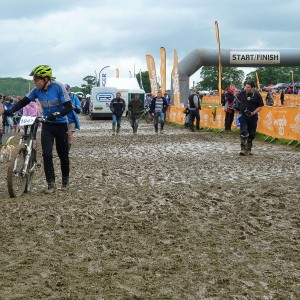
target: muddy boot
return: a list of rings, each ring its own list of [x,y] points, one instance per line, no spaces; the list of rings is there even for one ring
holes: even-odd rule
[[[158,134],[158,125],[154,125],[155,129],[155,133]]]
[[[116,133],[118,135],[120,131],[120,126],[117,126]]]
[[[116,126],[114,125],[112,125],[112,135],[116,135]]]
[[[69,188],[69,177],[62,177],[62,183],[61,190],[68,190]]]
[[[196,122],[196,130],[200,130],[200,123],[198,122]]]
[[[55,192],[56,191],[56,187],[55,182],[48,182],[48,186],[46,190],[45,189],[45,194],[51,194]]]
[[[137,134],[138,125],[134,125],[133,133],[136,134]]]
[[[246,147],[247,141],[247,137],[242,136],[240,137],[241,141],[241,150],[239,154],[243,156],[246,156],[247,154]]]
[[[249,155],[253,155],[251,151],[252,147],[252,141],[254,141],[248,138],[246,146],[247,154]]]
[[[190,124],[190,131],[193,132],[195,131],[194,126],[193,124]]]
[[[163,134],[164,134],[164,123],[161,124],[160,133]]]

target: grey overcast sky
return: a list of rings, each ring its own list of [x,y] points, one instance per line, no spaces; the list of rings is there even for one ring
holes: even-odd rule
[[[158,76],[160,63],[159,52],[160,47],[165,47],[167,55],[167,82],[169,86],[173,62],[173,50],[177,49],[179,61],[195,48],[217,48],[214,22],[218,21],[220,34],[221,48],[232,49],[266,49],[299,48],[300,40],[299,20],[300,8],[300,0],[254,0],[250,1],[232,0],[118,0],[53,0],[49,1],[31,0],[0,0],[0,30],[1,44],[0,77],[20,77],[31,79],[28,75],[36,65],[45,64],[52,66],[54,75],[60,82],[79,86],[83,83],[82,79],[87,75],[96,75],[105,66],[111,66],[104,70],[108,77],[114,77],[116,68],[120,69],[120,77],[129,77],[129,72],[147,71],[145,56],[150,53],[155,59]],[[199,70],[190,80],[200,81]]]

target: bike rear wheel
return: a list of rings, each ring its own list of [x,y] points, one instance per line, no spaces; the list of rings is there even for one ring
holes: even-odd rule
[[[32,149],[31,154],[31,156],[28,164],[27,175],[27,179],[25,189],[25,193],[28,192],[29,192],[32,190],[34,174],[36,170],[37,166],[36,155],[36,149]]]
[[[17,145],[13,152],[11,159],[8,166],[7,177],[7,185],[9,194],[11,198],[17,197],[22,195],[24,193],[26,185],[27,177],[23,172],[26,154],[26,146],[22,144],[21,145]]]

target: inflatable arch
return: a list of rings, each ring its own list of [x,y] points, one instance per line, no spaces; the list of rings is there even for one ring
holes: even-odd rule
[[[244,50],[240,49],[221,49],[221,58],[222,66],[229,67],[262,67],[267,66],[271,67],[292,66],[300,66],[300,49],[259,49],[255,50],[249,49]],[[217,49],[211,49],[199,48],[192,51],[179,62],[179,78],[180,98],[185,102],[189,95],[189,77],[197,71],[203,66],[219,66],[218,52]]]

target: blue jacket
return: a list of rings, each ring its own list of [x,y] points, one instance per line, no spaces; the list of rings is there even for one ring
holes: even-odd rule
[[[67,115],[69,124],[70,123],[75,123],[75,128],[79,130],[80,130],[80,122],[77,113],[73,110],[80,110],[81,112],[81,105],[80,101],[76,95],[77,94],[75,94],[71,92],[69,95],[69,96],[71,100],[72,106],[76,107],[75,108]]]
[[[64,108],[63,103],[71,100],[63,84],[52,80],[50,84],[47,89],[48,90],[34,88],[25,96],[31,100],[31,101],[37,98],[42,106],[42,113],[45,118],[55,112],[60,112]],[[67,116],[60,116],[55,120],[50,122],[55,123],[67,123]]]

